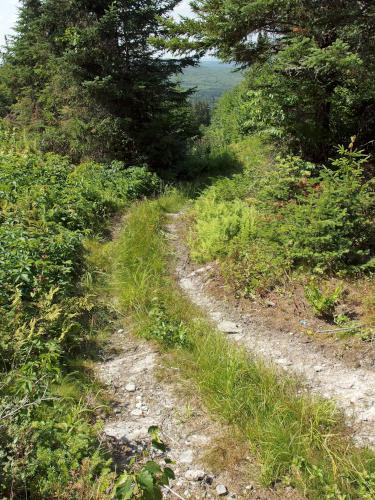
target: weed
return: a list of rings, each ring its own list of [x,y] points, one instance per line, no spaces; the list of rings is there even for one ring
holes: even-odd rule
[[[182,321],[174,320],[168,315],[164,306],[158,303],[157,298],[149,313],[149,324],[145,327],[144,334],[147,339],[155,339],[167,348],[178,347],[188,348],[190,346],[190,342],[188,338],[188,332],[186,327]]]
[[[308,302],[311,306],[317,315],[327,320],[331,321],[334,319],[334,315],[335,309],[343,295],[343,291],[341,286],[339,286],[332,292],[324,292],[317,286],[313,283],[311,283],[305,287],[305,296]],[[342,317],[337,319],[343,321]]]

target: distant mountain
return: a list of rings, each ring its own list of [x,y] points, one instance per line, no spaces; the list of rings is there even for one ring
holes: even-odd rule
[[[199,66],[187,68],[184,73],[180,78],[181,85],[185,88],[196,88],[196,92],[191,99],[196,100],[201,100],[214,101],[220,97],[225,92],[238,84],[242,80],[243,76],[241,72],[235,71],[236,67],[234,65],[222,63],[216,60],[207,60],[201,62]]]

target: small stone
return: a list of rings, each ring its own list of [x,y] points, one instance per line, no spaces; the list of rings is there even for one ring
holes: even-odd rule
[[[142,405],[141,408],[143,411],[148,411],[148,406],[146,405]]]
[[[323,371],[324,367],[320,365],[316,365],[314,368],[315,372],[319,372]]]
[[[242,331],[240,327],[235,323],[231,321],[223,320],[225,321],[221,321],[218,325],[218,329],[224,333],[231,334],[235,334],[242,333]]]
[[[203,470],[195,469],[189,469],[185,474],[185,478],[190,481],[200,481],[204,479],[205,473]]]
[[[142,410],[138,408],[134,409],[131,413],[132,416],[142,416],[143,414]]]
[[[126,391],[129,392],[135,392],[136,390],[136,385],[133,383],[128,383],[125,387]]]
[[[136,398],[137,401],[142,401],[142,396],[141,395],[137,395]]]
[[[126,331],[123,329],[118,329],[117,332],[118,334],[122,334]]]
[[[181,453],[181,454],[179,458],[179,462],[182,463],[187,464],[191,464],[193,461],[193,451],[190,449],[188,449]]]
[[[276,303],[272,301],[268,300],[266,300],[265,304],[269,307],[276,307]]]
[[[287,359],[285,358],[278,358],[276,361],[278,364],[286,366],[291,366],[293,363]]]
[[[221,484],[220,484],[216,486],[216,492],[218,496],[223,496],[227,495],[228,491],[225,485]]]

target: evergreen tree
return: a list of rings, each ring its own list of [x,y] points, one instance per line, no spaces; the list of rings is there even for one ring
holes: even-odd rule
[[[176,4],[176,0],[44,0],[23,0],[16,35],[8,47],[2,69],[2,81],[8,81],[13,101],[8,111],[15,122],[23,126],[30,126],[41,135],[41,146],[45,149],[71,154],[74,158],[91,157],[98,159],[116,158],[132,162],[146,161],[156,167],[171,165],[184,146],[186,139],[194,133],[187,98],[189,93],[181,90],[173,80],[174,75],[193,62],[193,58],[167,59],[150,44],[151,37],[163,37],[164,31],[161,21]]]
[[[196,0],[193,4],[197,19],[183,22],[178,31],[193,35],[193,42],[189,47],[215,50],[217,55],[224,60],[233,61],[246,67],[257,64],[257,72],[263,74],[263,78],[256,78],[256,83],[250,82],[251,90],[261,91],[263,96],[271,96],[283,115],[283,127],[286,137],[291,137],[294,144],[314,160],[325,160],[337,142],[349,144],[351,136],[357,135],[357,145],[374,149],[375,123],[374,117],[375,98],[375,6],[372,0]]]

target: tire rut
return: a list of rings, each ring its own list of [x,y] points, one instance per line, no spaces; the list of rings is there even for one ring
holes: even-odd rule
[[[164,465],[166,456],[174,461],[172,467],[177,478],[163,492],[163,498],[198,499],[213,499],[222,496],[229,499],[253,499],[266,500],[287,499],[296,500],[302,497],[291,488],[280,488],[281,491],[260,488],[252,483],[247,472],[250,458],[242,455],[232,470],[223,470],[213,473],[206,464],[205,454],[216,451],[227,431],[223,425],[212,420],[200,404],[199,399],[186,390],[187,381],[179,379],[177,368],[163,358],[167,356],[159,351],[157,345],[135,337],[128,331],[120,329],[111,336],[111,343],[106,359],[97,366],[97,374],[100,381],[106,386],[112,402],[112,415],[106,420],[104,428],[105,439],[112,449],[114,461],[120,470],[127,465],[132,456],[146,452],[152,460]],[[167,447],[166,453],[152,450],[148,429],[151,426],[158,426],[163,440]],[[225,494],[219,496],[220,486]]]
[[[332,359],[319,351],[310,340],[287,335],[282,332],[265,328],[252,316],[243,314],[228,302],[215,298],[208,292],[206,283],[210,276],[211,265],[198,268],[190,261],[188,249],[183,240],[184,225],[183,212],[170,215],[170,222],[167,227],[176,258],[176,274],[180,286],[194,304],[199,306],[210,318],[215,326],[235,342],[245,347],[248,352],[268,362],[270,361],[285,371],[296,375],[305,381],[307,389],[327,399],[332,399],[344,413],[348,426],[352,428],[354,438],[357,444],[375,449],[375,372],[364,369],[351,369],[336,359]]]

